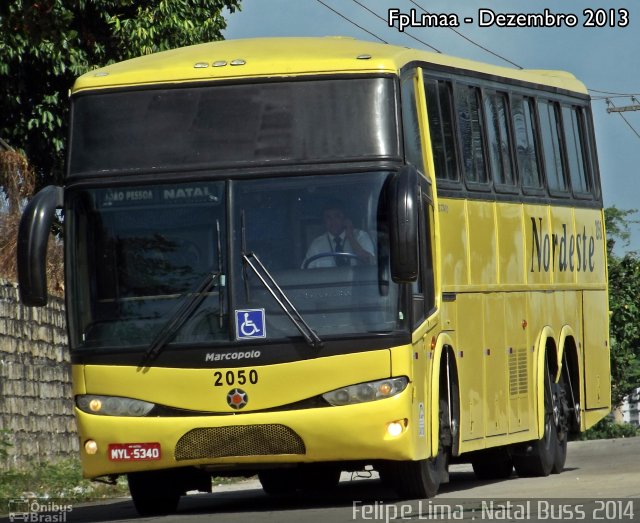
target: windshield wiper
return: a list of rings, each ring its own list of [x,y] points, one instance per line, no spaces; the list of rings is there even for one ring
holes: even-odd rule
[[[196,289],[184,295],[181,301],[164,325],[154,338],[147,349],[140,363],[141,368],[155,359],[163,348],[176,334],[188,319],[192,317],[193,313],[197,310],[208,294],[219,282],[223,285],[224,277],[219,271],[208,273]]]
[[[184,295],[181,301],[162,328],[156,335],[145,352],[141,361],[140,367],[145,366],[156,358],[160,352],[182,327],[188,319],[192,317],[194,313],[205,299],[210,291],[219,283],[222,288],[225,284],[225,277],[222,273],[221,245],[220,222],[216,219],[216,242],[218,251],[217,270],[208,272],[204,278],[194,290]],[[219,319],[221,328],[223,324],[223,300],[222,291],[219,294]]]
[[[289,318],[305,339],[310,346],[316,349],[322,348],[323,343],[315,331],[310,327],[265,266],[264,266],[255,253],[251,252],[247,252],[246,241],[246,221],[244,209],[242,210],[240,218],[241,224],[241,252],[243,263],[243,277],[247,301],[250,299],[249,294],[250,288],[247,274],[246,273],[246,267],[249,266],[258,277],[264,286]]]
[[[267,290],[290,319],[311,347],[318,349],[322,348],[323,343],[317,334],[308,324],[286,295],[265,266],[264,266],[255,253],[251,252],[247,253],[243,252],[242,257],[245,264],[249,266],[258,277]]]
[[[219,220],[216,220],[216,242],[218,257],[217,255],[218,268],[217,275],[222,275],[223,269],[221,253],[222,253],[222,246],[221,239],[220,224]],[[224,328],[224,316],[223,312],[224,308],[224,300],[223,293],[219,291],[219,312],[218,316],[220,329]],[[221,281],[221,286],[225,285],[225,281]]]

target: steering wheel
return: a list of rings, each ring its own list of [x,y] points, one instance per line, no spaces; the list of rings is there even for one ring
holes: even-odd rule
[[[336,257],[348,258],[349,260],[354,259],[357,261],[359,259],[358,256],[352,253],[344,252],[328,251],[326,252],[320,253],[312,256],[306,260],[303,264],[303,269],[307,269],[310,263],[318,259],[326,257],[331,257],[338,258]]]

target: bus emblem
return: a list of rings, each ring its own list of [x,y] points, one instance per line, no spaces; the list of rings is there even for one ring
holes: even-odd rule
[[[244,407],[248,402],[248,396],[246,392],[239,388],[235,388],[230,391],[227,395],[227,402],[232,409],[238,410]]]

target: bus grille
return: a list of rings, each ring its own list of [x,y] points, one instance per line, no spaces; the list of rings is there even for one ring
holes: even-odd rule
[[[193,429],[182,436],[176,445],[175,456],[176,461],[209,458],[215,458],[237,456],[275,455],[286,454],[306,454],[305,444],[297,433],[288,427],[278,424],[218,427]]]
[[[527,348],[518,348],[509,355],[509,392],[511,397],[515,397],[527,394],[528,390],[527,383],[528,372],[527,365]]]

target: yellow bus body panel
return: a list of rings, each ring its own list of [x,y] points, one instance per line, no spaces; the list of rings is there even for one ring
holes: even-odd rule
[[[75,409],[81,440],[81,456],[85,478],[144,470],[191,466],[223,467],[233,465],[244,466],[250,470],[252,464],[270,464],[387,459],[396,460],[409,460],[414,458],[412,413],[411,406],[413,391],[411,386],[399,395],[388,399],[348,406],[247,413],[232,415],[186,417],[128,418],[90,415]],[[176,445],[182,436],[195,429],[248,426],[246,425],[284,425],[301,437],[305,447],[305,454],[239,455],[178,460],[175,456]],[[160,443],[162,459],[150,461],[110,461],[108,452],[109,444]],[[385,432],[389,422],[408,420],[404,432],[399,436],[392,438]],[[84,442],[89,439],[95,440],[99,452],[89,456],[84,449]]]
[[[80,378],[75,383],[74,393],[101,394],[136,398],[175,408],[216,413],[170,417],[117,417],[92,415],[76,409],[84,474],[89,477],[143,470],[193,465],[213,467],[256,464],[378,459],[405,460],[428,457],[430,450],[428,443],[429,430],[426,371],[427,356],[424,350],[418,355],[421,361],[417,367],[412,361],[416,354],[411,344],[391,349],[336,356],[265,366],[228,369],[196,369],[152,368],[142,371],[135,367],[117,366],[74,366],[73,374]],[[262,424],[286,426],[298,434],[304,443],[306,453],[216,457],[188,460],[175,460],[175,450],[178,440],[191,430],[218,427],[233,427]],[[343,386],[395,376],[407,376],[411,379],[415,373],[423,377],[416,383],[411,382],[406,390],[392,398],[347,406],[297,409],[282,409],[278,408]],[[249,403],[242,411],[235,411],[227,405],[226,396],[233,386],[214,387],[214,372],[222,372],[223,378],[228,370],[236,374],[240,370],[258,372],[259,383],[241,385],[248,395]],[[145,461],[110,461],[108,452],[109,444],[160,443],[161,460]],[[404,423],[404,431],[397,437],[388,436],[386,426],[393,421]],[[98,444],[98,453],[89,456],[82,445],[90,438]]]
[[[132,59],[91,71],[78,78],[72,89],[73,93],[84,90],[131,86],[269,77],[347,73],[398,73],[407,63],[419,61],[456,67],[463,70],[476,71],[586,93],[586,87],[570,74],[560,71],[517,70],[404,47],[362,41],[341,37],[312,38],[261,38],[223,41],[200,44]]]
[[[608,335],[606,249],[604,238],[602,210],[519,203],[480,201],[442,197],[438,200],[443,293],[455,297],[442,302],[442,329],[447,330],[453,341],[460,382],[460,449],[464,452],[542,437],[543,367],[545,350],[553,350],[551,357],[558,365],[555,377],[559,377],[566,340],[571,338],[577,350],[580,405],[582,412],[581,428],[586,429],[604,416],[610,407],[610,373]]]
[[[383,350],[357,353],[271,365],[233,368],[189,369],[152,367],[141,370],[135,367],[99,365],[86,365],[85,370],[86,393],[127,397],[143,400],[174,408],[207,412],[233,413],[226,400],[228,392],[235,387],[241,387],[249,395],[249,401],[243,412],[273,408],[297,402],[348,385],[390,377],[390,350]],[[236,376],[239,370],[245,370],[247,377],[252,369],[258,374],[258,383],[226,383],[226,375],[229,370]],[[215,386],[214,372],[221,372],[221,386]]]

